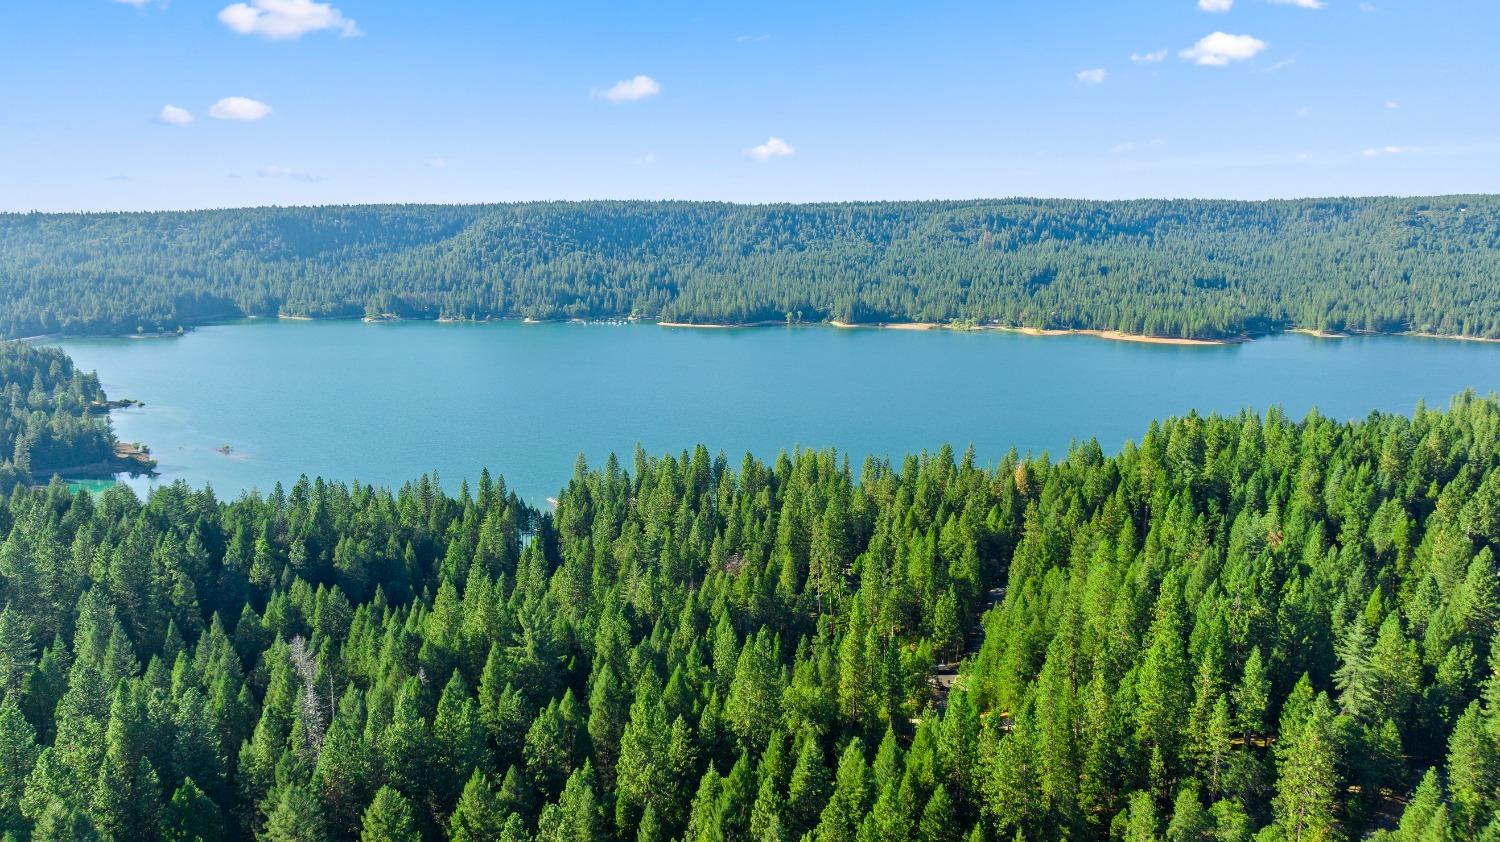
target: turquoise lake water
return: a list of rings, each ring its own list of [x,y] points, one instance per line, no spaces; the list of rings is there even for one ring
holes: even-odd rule
[[[1315,338],[1293,334],[1232,346],[1168,346],[1111,341],[1086,336],[1036,337],[1000,332],[845,330],[819,327],[716,330],[663,328],[655,325],[364,323],[260,320],[200,328],[179,337],[154,339],[78,339],[59,342],[84,369],[96,369],[110,397],[140,399],[146,406],[112,413],[119,438],[147,443],[160,463],[160,478],[130,480],[138,490],[177,479],[211,484],[222,497],[307,475],[393,486],[436,468],[450,490],[485,465],[534,503],[557,493],[581,451],[595,464],[613,450],[627,465],[637,442],[653,453],[677,452],[701,442],[737,461],[747,451],[768,459],[793,446],[836,447],[859,464],[867,453],[899,457],[950,442],[959,450],[972,442],[981,463],[996,462],[1010,449],[1064,455],[1071,441],[1096,438],[1107,453],[1142,434],[1150,420],[1191,410],[1228,412],[1279,405],[1298,418],[1314,407],[1337,419],[1361,418],[1373,410],[1410,412],[1420,399],[1441,406],[1461,390],[1500,391],[1500,344],[1394,337]]]

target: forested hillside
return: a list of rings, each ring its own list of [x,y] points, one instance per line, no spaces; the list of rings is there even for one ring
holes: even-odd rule
[[[641,318],[719,323],[795,320],[854,322],[926,321],[1113,330],[1167,336],[1221,338],[1301,328],[1500,337],[1500,196],[1332,199],[1263,202],[1014,200],[747,206],[710,203],[599,202],[456,206],[399,205],[124,214],[0,214],[0,333],[7,336],[155,331],[245,315],[446,317]]]
[[[1500,524],[1500,404],[1465,395],[1448,409],[1348,423],[1280,416],[1186,417],[1158,424],[1116,457],[1084,444],[1059,463],[1011,458],[988,470],[948,450],[852,468],[833,453],[804,452],[734,465],[706,450],[575,469],[553,513],[532,511],[488,473],[450,498],[430,476],[392,492],[313,480],[227,503],[178,483],[140,503],[127,487],[74,495],[62,486],[16,490],[0,507],[0,826],[15,839],[707,840],[1350,840],[1385,824],[1401,842],[1496,838],[1500,755],[1500,681],[1493,668]],[[939,696],[930,680],[937,663],[971,651],[952,695]]]
[[[64,471],[91,464],[108,464],[116,461],[115,440],[107,421],[107,400],[95,373],[79,372],[66,354],[56,348],[38,348],[22,343],[0,341],[0,493],[8,493],[16,483],[31,482],[36,476],[44,480],[55,471]]]

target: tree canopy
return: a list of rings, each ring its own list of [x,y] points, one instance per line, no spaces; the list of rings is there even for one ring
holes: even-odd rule
[[[1225,338],[1299,328],[1500,337],[1500,196],[1352,198],[1251,202],[1201,200],[1104,202],[1028,199],[775,205],[635,201],[488,205],[404,205],[91,214],[0,214],[0,336],[153,332],[241,316],[590,319],[647,318],[699,323],[812,322],[939,322],[1043,328],[1100,329],[1176,337]]]
[[[48,477],[55,471],[66,471],[92,464],[112,464],[115,441],[107,416],[107,399],[95,373],[78,371],[66,353],[54,348],[40,348],[17,342],[0,342],[0,492],[7,493],[14,485]]]

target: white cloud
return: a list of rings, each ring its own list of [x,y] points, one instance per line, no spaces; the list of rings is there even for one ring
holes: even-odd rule
[[[771,136],[765,143],[745,150],[747,156],[758,161],[764,161],[780,157],[788,157],[795,154],[795,148],[775,136]]]
[[[260,167],[257,172],[259,176],[267,178],[285,178],[300,181],[319,181],[318,177],[306,171],[281,165],[272,164]]]
[[[1271,3],[1277,5],[1289,5],[1309,9],[1323,9],[1327,4],[1321,0],[1267,0]]]
[[[1415,146],[1407,146],[1387,145],[1380,147],[1375,147],[1364,149],[1362,153],[1365,157],[1375,157],[1410,154],[1421,152],[1420,148]]]
[[[766,41],[770,39],[770,34],[759,34],[757,35],[742,35],[736,36],[736,41],[742,43],[757,43]]]
[[[650,76],[642,75],[637,75],[630,79],[618,81],[615,85],[601,92],[596,90],[594,94],[615,103],[633,102],[643,100],[658,95],[662,89],[660,84]]]
[[[1167,141],[1163,138],[1154,138],[1143,143],[1138,143],[1134,141],[1129,141],[1115,145],[1111,148],[1111,152],[1115,154],[1125,154],[1139,150],[1143,150],[1159,149],[1167,145]]]
[[[1199,9],[1206,12],[1217,13],[1222,13],[1230,11],[1233,6],[1234,0],[1198,0],[1197,4]]]
[[[1305,119],[1312,114],[1312,110],[1309,108],[1304,106],[1297,109],[1293,114],[1299,119]]]
[[[1398,102],[1389,100],[1384,103],[1384,107],[1387,109],[1397,109],[1401,106]]]
[[[648,152],[634,159],[634,164],[641,166],[648,166],[653,165],[657,159],[655,152]]]
[[[1266,42],[1249,35],[1233,35],[1217,31],[1200,39],[1193,47],[1180,51],[1181,58],[1206,66],[1225,66],[1232,62],[1250,59],[1262,51],[1268,46]]]
[[[1081,83],[1087,85],[1098,85],[1104,82],[1107,76],[1107,70],[1100,68],[1081,70],[1076,75],[1076,79]]]
[[[1130,57],[1131,61],[1138,64],[1157,63],[1162,62],[1166,57],[1168,53],[1168,48],[1161,48],[1161,49],[1144,53],[1132,53]]]
[[[186,109],[168,103],[162,107],[157,116],[157,121],[163,124],[180,126],[188,124],[194,121],[193,115]]]
[[[114,2],[126,5],[129,5],[136,8],[142,8],[152,1],[150,0],[114,0]]]
[[[307,33],[322,30],[337,30],[342,37],[353,37],[362,34],[354,20],[346,18],[340,10],[327,3],[320,3],[313,0],[249,0],[249,2],[237,2],[222,9],[217,16],[220,22],[233,31],[245,35],[258,35],[273,39],[296,39]]]
[[[265,103],[242,96],[234,96],[221,99],[216,102],[210,107],[209,112],[212,117],[223,120],[254,121],[261,119],[271,113],[273,109]]]
[[[435,169],[442,170],[447,168],[448,164],[447,160],[445,158],[439,157],[428,161],[429,166]]]
[[[1377,9],[1373,3],[1363,2],[1358,5],[1359,11],[1363,13],[1374,13]]]

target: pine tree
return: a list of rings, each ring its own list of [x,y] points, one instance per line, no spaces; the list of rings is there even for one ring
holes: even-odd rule
[[[780,718],[780,676],[776,664],[770,635],[763,634],[748,642],[739,653],[724,712],[730,727],[739,738],[742,750],[758,752],[767,741]]]
[[[961,842],[962,838],[957,817],[945,786],[940,785],[936,788],[923,809],[918,827],[918,842]]]
[[[37,743],[35,730],[22,714],[14,696],[6,695],[0,702],[0,833],[24,834],[27,824],[21,812],[21,800],[24,794],[28,778],[36,764],[40,751]]]
[[[223,837],[223,817],[218,807],[196,784],[191,778],[187,778],[174,793],[164,812],[162,823],[162,838],[167,842],[216,842]]]
[[[1325,695],[1319,695],[1312,703],[1302,722],[1284,729],[1277,745],[1278,776],[1274,802],[1277,824],[1287,842],[1321,842],[1339,838],[1335,817],[1338,778],[1336,770],[1336,748],[1332,731],[1332,713]]]
[[[863,744],[856,738],[849,743],[840,758],[832,793],[820,816],[815,835],[817,842],[854,842],[861,822],[870,805],[868,770],[863,754]]]
[[[1178,790],[1165,833],[1165,842],[1209,842],[1213,839],[1214,821],[1208,810],[1204,809],[1199,798],[1196,785],[1190,784]]]
[[[1356,719],[1363,719],[1373,713],[1377,691],[1375,684],[1376,674],[1371,665],[1370,654],[1371,645],[1368,632],[1360,618],[1347,623],[1335,649],[1341,665],[1334,674],[1334,685],[1340,690],[1339,705],[1343,712]]]
[[[306,788],[293,784],[285,784],[273,791],[268,800],[264,828],[259,837],[262,842],[324,842],[330,838],[325,828],[321,808],[317,800]]]
[[[1458,720],[1448,741],[1448,787],[1453,807],[1454,826],[1467,836],[1475,838],[1494,816],[1497,790],[1500,786],[1500,762],[1494,742],[1482,724],[1478,702],[1472,702]]]
[[[31,835],[32,842],[102,842],[110,837],[101,833],[84,813],[59,801],[51,803],[38,819]]]
[[[789,835],[797,839],[805,832],[813,829],[831,790],[831,782],[829,772],[823,758],[823,752],[815,732],[807,731],[802,738],[797,759],[790,778],[784,825]]]
[[[434,773],[432,788],[433,799],[439,804],[448,805],[456,802],[468,778],[476,771],[488,772],[490,756],[477,703],[470,693],[459,672],[455,669],[442,694],[432,726],[435,754],[430,760]]]
[[[602,837],[604,825],[602,808],[599,803],[595,778],[591,766],[586,762],[583,767],[573,772],[569,777],[558,802],[546,806],[540,818],[536,838],[538,842],[591,842]]]
[[[8,605],[0,612],[0,693],[15,695],[22,687],[35,663],[35,649],[28,624],[20,614]]]
[[[1175,756],[1186,720],[1189,693],[1185,641],[1182,625],[1182,602],[1175,577],[1162,583],[1156,606],[1147,649],[1137,680],[1137,690],[1140,701],[1136,714],[1137,738],[1159,757],[1168,758]]]
[[[482,842],[499,838],[504,828],[505,816],[496,793],[485,775],[476,769],[470,776],[451,818],[449,830],[451,842]]]
[[[379,789],[372,803],[362,816],[360,842],[420,842],[422,835],[418,830],[415,814],[411,804],[395,790],[388,786]]]
[[[1246,743],[1263,733],[1269,708],[1270,684],[1259,647],[1254,647],[1246,660],[1241,680],[1235,695],[1237,724]]]

